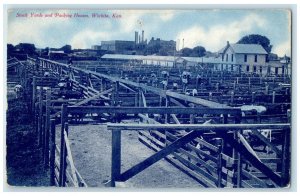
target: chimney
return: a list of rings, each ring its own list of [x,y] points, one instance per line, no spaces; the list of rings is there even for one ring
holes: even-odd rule
[[[135,31],[135,44],[138,44],[138,33],[139,32]]]
[[[228,40],[227,42],[227,46],[231,45],[230,44]]]
[[[144,41],[144,30],[142,30],[142,44]]]
[[[139,43],[141,43],[141,36],[139,34]]]

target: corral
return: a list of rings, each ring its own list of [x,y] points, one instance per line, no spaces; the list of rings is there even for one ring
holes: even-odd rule
[[[46,169],[50,169],[50,186],[73,186],[78,187],[99,186],[156,187],[160,185],[164,187],[220,187],[249,188],[286,187],[290,181],[290,142],[291,130],[290,125],[291,89],[289,76],[265,76],[225,71],[212,70],[205,64],[188,67],[177,66],[167,67],[127,63],[117,64],[106,64],[106,62],[74,62],[74,64],[67,64],[40,58],[35,59],[28,57],[26,61],[8,59],[8,85],[20,84],[23,90],[16,90],[16,98],[23,96],[30,106],[38,142],[43,150],[43,158]],[[78,165],[84,164],[83,159],[89,167],[100,168],[101,173],[94,172],[102,177],[98,178],[87,172],[93,171]],[[170,172],[168,186],[158,181],[158,175],[165,176]],[[80,133],[88,131],[100,129],[97,134]],[[76,146],[83,148],[87,146],[92,147],[83,151]],[[136,141],[145,146],[139,148]],[[154,181],[144,184],[152,177]],[[102,138],[97,140],[88,136]],[[93,145],[100,149],[94,149]]]

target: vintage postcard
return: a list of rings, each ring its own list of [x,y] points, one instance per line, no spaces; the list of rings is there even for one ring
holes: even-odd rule
[[[110,190],[117,188],[141,190],[145,189],[174,188],[201,190],[208,188],[289,188],[291,183],[291,137],[294,133],[291,127],[291,115],[292,35],[292,11],[288,9],[271,8],[251,9],[172,9],[131,9],[69,8],[8,7],[6,32],[7,93],[6,138],[6,183],[11,187],[77,187],[82,189],[92,187]]]

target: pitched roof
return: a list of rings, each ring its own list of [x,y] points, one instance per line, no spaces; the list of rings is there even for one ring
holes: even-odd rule
[[[261,45],[257,44],[230,44],[230,46],[233,50],[235,53],[246,54],[268,54],[264,48]],[[220,53],[224,53],[227,48],[227,46],[223,48],[218,52]]]

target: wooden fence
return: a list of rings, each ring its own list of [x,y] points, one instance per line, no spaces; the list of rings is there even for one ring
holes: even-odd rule
[[[114,186],[116,181],[125,181],[142,171],[161,159],[165,157],[173,162],[188,166],[188,173],[201,181],[204,186],[211,187],[254,187],[270,187],[284,187],[288,185],[289,179],[289,172],[287,169],[290,163],[289,140],[290,124],[228,124],[224,125],[216,124],[205,125],[187,124],[174,125],[170,124],[109,124],[107,129],[112,131],[112,160],[111,185]],[[153,141],[147,141],[143,141],[153,148],[158,152],[124,172],[120,173],[121,163],[121,148],[120,144],[122,131],[144,131],[161,130],[166,131],[169,138],[166,143],[156,141],[155,146]],[[241,130],[246,129],[257,130],[266,129],[279,130],[283,135],[282,157],[274,160],[281,163],[281,171],[279,175],[264,163],[274,161],[273,159],[263,160],[257,157],[253,153],[244,143]],[[212,131],[218,133],[219,138],[219,142],[217,147],[210,144],[204,141],[198,140],[204,146],[216,152],[216,156],[212,156],[197,148],[190,143],[194,139],[200,136],[204,131]],[[243,168],[244,163],[249,163],[264,175],[268,180],[258,177]],[[235,148],[237,157],[229,157],[222,152],[225,143]],[[176,130],[188,130],[190,131],[180,137],[176,137],[174,134]],[[202,158],[202,160],[187,150],[191,149],[207,159]],[[186,154],[189,159],[183,157],[182,154]],[[237,133],[232,135],[228,132]],[[173,156],[169,155],[173,152]]]

